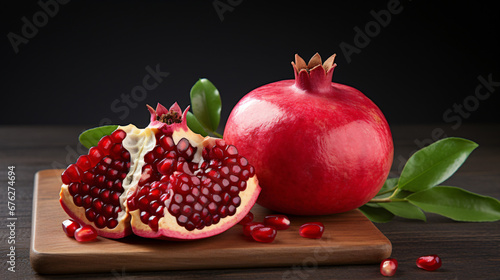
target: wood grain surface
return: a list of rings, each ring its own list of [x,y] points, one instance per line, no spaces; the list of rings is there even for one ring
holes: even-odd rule
[[[378,263],[391,254],[391,245],[389,240],[363,215],[357,210],[337,215],[300,217],[290,216],[292,223],[289,229],[278,232],[277,237],[273,243],[261,243],[250,240],[242,235],[242,227],[238,225],[219,235],[201,240],[185,242],[157,240],[132,236],[117,240],[99,237],[95,242],[81,243],[65,235],[61,228],[61,222],[68,218],[60,206],[58,193],[61,185],[60,175],[63,170],[51,169],[36,173],[34,193],[32,242],[31,247],[31,262],[33,269],[39,273],[78,273],[99,272],[123,269],[133,271],[222,268],[263,267],[291,266],[300,264],[305,260],[318,265],[355,264]],[[297,230],[304,222],[321,221],[325,226],[325,233],[321,239],[309,239],[300,237]],[[252,210],[256,220],[262,220],[269,211],[257,205]]]
[[[35,175],[39,170],[58,168],[63,168],[75,161],[79,154],[85,152],[84,148],[77,146],[79,133],[90,126],[0,126],[0,181],[3,187],[7,181],[7,166],[16,166],[16,175],[15,186],[16,191],[15,272],[8,272],[7,255],[10,251],[6,238],[9,233],[6,227],[9,214],[7,210],[7,188],[0,192],[0,214],[2,240],[0,244],[0,279],[18,280],[33,279],[176,279],[233,279],[244,280],[267,279],[387,279],[380,274],[378,264],[360,265],[356,264],[315,266],[311,259],[304,259],[299,265],[280,267],[239,268],[219,269],[152,271],[130,271],[122,267],[103,272],[91,274],[61,274],[57,275],[39,274],[32,269],[30,261],[30,242],[32,234],[33,190]],[[392,257],[397,258],[399,265],[397,273],[391,279],[500,279],[500,222],[486,223],[461,223],[433,214],[426,214],[427,222],[416,221],[397,218],[386,224],[374,224],[392,243]],[[394,161],[390,176],[397,176],[400,171],[401,162],[405,161],[413,151],[430,142],[433,138],[449,136],[463,137],[477,142],[479,146],[455,175],[445,182],[445,184],[464,188],[468,190],[500,199],[500,124],[464,124],[457,128],[447,124],[411,125],[391,126],[395,147]],[[416,267],[415,259],[424,254],[437,254],[443,259],[443,265],[439,270],[432,272],[425,271]]]

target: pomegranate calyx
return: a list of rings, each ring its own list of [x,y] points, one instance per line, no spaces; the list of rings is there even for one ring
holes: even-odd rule
[[[297,54],[295,56],[295,62],[291,62],[294,69],[295,77],[295,86],[300,89],[312,92],[329,92],[333,75],[333,70],[338,65],[334,62],[336,55],[335,53],[327,59],[323,64],[320,56],[317,52],[309,61],[306,65],[305,61]]]
[[[148,127],[157,128],[165,132],[175,130],[172,126],[179,126],[183,128],[183,130],[187,130],[186,115],[189,109],[189,105],[183,113],[179,105],[175,103],[168,109],[159,103],[158,102],[156,109],[152,108],[149,104],[147,107],[151,115],[150,122]]]

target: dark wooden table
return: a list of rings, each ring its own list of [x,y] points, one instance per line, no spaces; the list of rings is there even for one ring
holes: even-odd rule
[[[318,267],[297,265],[293,267],[276,268],[187,271],[168,271],[144,273],[134,273],[126,271],[111,271],[105,274],[75,275],[37,275],[30,267],[29,254],[34,174],[41,169],[61,168],[74,161],[81,151],[77,151],[77,137],[82,127],[36,126],[2,126],[0,130],[0,180],[2,188],[0,192],[0,226],[1,230],[0,261],[2,265],[0,279],[85,279],[89,278],[134,279],[153,279],[164,278],[187,279],[197,278],[216,279],[283,279],[283,275],[291,275],[293,279],[382,279],[378,265],[354,265]],[[486,223],[459,223],[436,215],[428,214],[428,222],[407,220],[398,218],[388,223],[375,225],[393,242],[393,257],[399,260],[399,269],[394,278],[409,279],[500,279],[500,222]],[[395,144],[395,158],[391,175],[397,175],[399,164],[408,158],[412,151],[442,134],[467,138],[476,141],[480,146],[469,158],[464,165],[446,184],[461,187],[468,190],[500,199],[500,124],[489,124],[485,125],[463,125],[456,130],[444,125],[426,125],[396,126],[392,127]],[[8,271],[7,256],[9,252],[7,220],[8,215],[7,194],[7,172],[10,165],[15,166],[16,176],[16,228],[15,245],[16,263],[15,272]],[[415,265],[416,258],[428,254],[437,254],[443,259],[443,267],[436,271],[428,272],[418,269]]]

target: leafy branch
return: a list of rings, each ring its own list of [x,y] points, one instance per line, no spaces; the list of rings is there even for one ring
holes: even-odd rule
[[[395,216],[411,219],[426,220],[424,211],[434,213],[459,221],[475,222],[494,221],[500,220],[500,201],[494,198],[480,195],[457,187],[439,185],[452,176],[465,161],[470,154],[479,145],[469,140],[451,137],[440,140],[418,151],[407,161],[399,178],[389,178],[375,197],[368,203],[359,208],[370,220],[381,223],[390,221]]]

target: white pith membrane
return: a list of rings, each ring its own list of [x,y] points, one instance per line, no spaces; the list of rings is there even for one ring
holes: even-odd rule
[[[154,232],[148,224],[143,223],[140,218],[140,209],[130,211],[132,229],[135,234],[140,236],[152,238],[175,239],[198,239],[213,236],[226,230],[237,223],[249,212],[251,207],[255,204],[260,188],[255,175],[248,179],[246,189],[240,192],[239,195],[241,202],[234,215],[221,218],[219,222],[205,227],[202,229],[196,229],[189,231],[185,227],[178,224],[175,216],[168,211],[168,207],[173,198],[172,194],[164,203],[164,215],[158,220],[159,230]],[[215,145],[215,138],[208,137],[204,137],[189,130],[179,129],[172,132],[172,138],[176,146],[182,138],[189,140],[190,145],[197,148],[192,161],[200,166],[203,161],[202,152],[204,147],[210,147]],[[129,185],[128,196],[133,196],[137,190],[142,168],[145,164],[144,157],[147,153],[153,150],[156,144],[156,140],[153,135],[152,140],[144,147],[138,155],[140,159],[136,165],[136,169],[133,174],[133,180]],[[156,131],[154,133],[162,133],[154,128],[145,128]],[[194,175],[198,174],[195,171]]]

